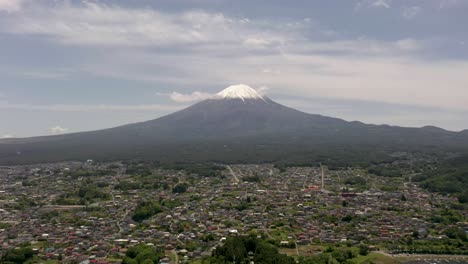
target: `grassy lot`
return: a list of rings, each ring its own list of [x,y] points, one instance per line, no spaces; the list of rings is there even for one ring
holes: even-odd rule
[[[297,252],[298,250],[300,256],[308,256],[312,254],[314,254],[314,252],[318,252],[322,251],[322,247],[320,246],[316,246],[308,245],[306,246],[298,246],[298,248],[296,251],[296,248],[280,248],[279,251],[290,256],[297,256]]]
[[[382,254],[373,252],[374,253],[371,253],[366,256],[360,256],[354,259],[353,260],[358,264],[370,263],[381,264],[396,264],[401,263],[400,261],[395,258],[390,257]]]

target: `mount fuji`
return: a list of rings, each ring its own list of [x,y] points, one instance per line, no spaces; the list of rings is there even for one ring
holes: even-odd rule
[[[88,159],[109,160],[147,159],[165,161],[208,161],[231,162],[261,162],[287,160],[331,160],[338,156],[364,157],[371,159],[397,151],[468,151],[468,134],[462,132],[458,133],[430,127],[416,128],[370,125],[359,122],[350,122],[340,119],[305,113],[279,104],[246,85],[232,85],[210,98],[175,113],[153,120],[102,130],[61,135],[29,138],[0,140],[0,164],[16,164]]]

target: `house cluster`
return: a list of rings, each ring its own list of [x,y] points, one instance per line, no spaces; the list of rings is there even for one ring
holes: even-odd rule
[[[28,243],[42,260],[73,260],[79,263],[119,263],[129,248],[142,243],[165,250],[166,256],[161,263],[187,262],[211,254],[212,250],[222,244],[228,236],[249,234],[267,238],[284,247],[293,247],[342,242],[358,243],[364,239],[375,245],[391,242],[417,233],[419,238],[432,239],[443,239],[443,229],[430,219],[447,204],[454,202],[453,198],[434,194],[430,194],[411,183],[377,176],[369,177],[361,170],[324,171],[320,168],[308,167],[294,167],[282,172],[270,165],[233,165],[221,173],[222,177],[208,177],[188,173],[184,171],[153,168],[150,177],[126,173],[125,165],[120,163],[96,164],[91,160],[84,163],[61,163],[30,166],[0,167],[0,250],[5,251]],[[133,219],[136,207],[142,201],[155,201],[161,205],[160,211],[138,222]],[[181,182],[189,184],[186,192],[174,193],[170,188]],[[355,186],[346,179],[361,177],[367,181]],[[131,188],[116,188],[122,182],[133,184]],[[148,185],[147,181],[153,176],[158,184]],[[392,191],[382,190],[381,186],[393,186]],[[88,193],[83,186],[95,186]],[[150,186],[167,186],[154,188]],[[89,171],[97,173],[83,173]]]

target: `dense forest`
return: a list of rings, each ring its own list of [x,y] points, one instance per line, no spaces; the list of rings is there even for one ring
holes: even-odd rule
[[[421,183],[421,186],[431,191],[447,194],[453,194],[457,195],[461,203],[468,203],[468,154],[464,154],[450,159],[439,162],[434,170],[427,171],[416,176],[413,180]]]

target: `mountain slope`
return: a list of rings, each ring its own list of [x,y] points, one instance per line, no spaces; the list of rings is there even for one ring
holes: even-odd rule
[[[229,87],[214,97],[172,114],[154,120],[103,130],[55,136],[0,141],[0,164],[26,163],[78,159],[142,159],[198,161],[234,161],[253,162],[289,159],[306,159],[324,156],[331,158],[338,152],[346,155],[354,153],[364,153],[369,156],[376,156],[383,151],[417,151],[424,149],[431,151],[440,149],[454,151],[468,149],[468,136],[463,133],[456,133],[433,127],[414,128],[368,125],[358,122],[347,122],[340,119],[304,113],[277,103],[259,94],[248,86],[240,85]]]

